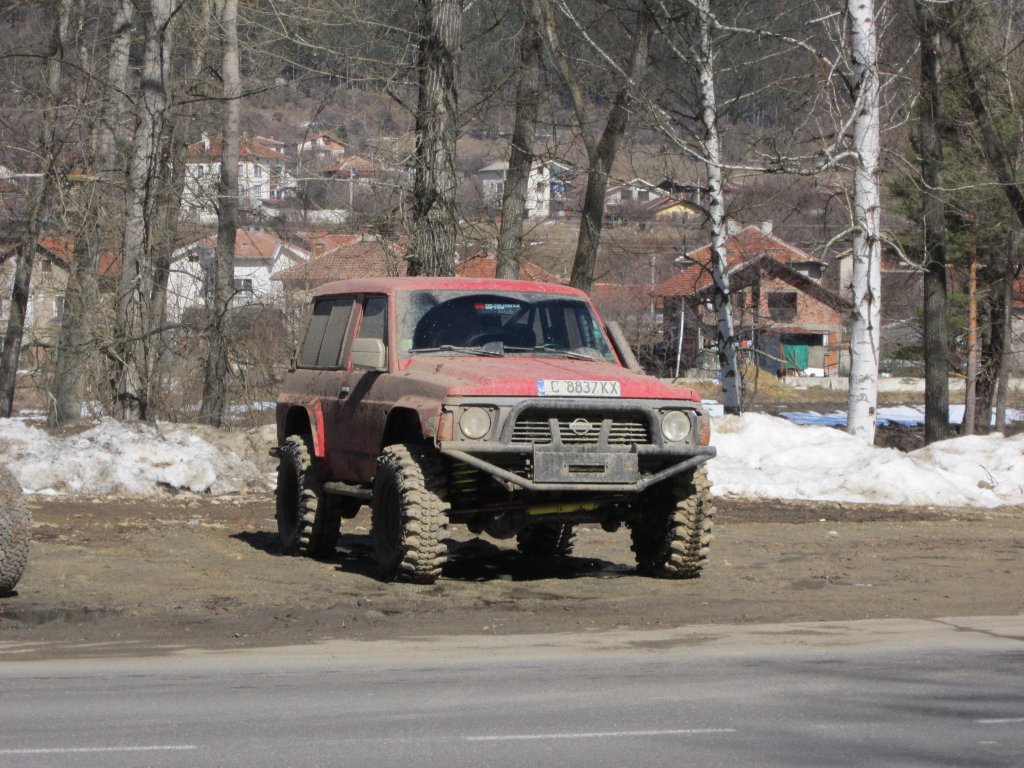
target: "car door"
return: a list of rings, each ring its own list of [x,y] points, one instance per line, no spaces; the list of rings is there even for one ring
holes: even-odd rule
[[[339,473],[349,483],[366,483],[373,477],[389,408],[385,392],[389,363],[388,334],[388,301],[385,295],[368,294],[359,297],[356,303],[356,327],[353,338],[347,374],[344,400],[340,400],[335,433],[340,454]]]
[[[337,416],[340,410],[340,403],[347,397],[349,341],[358,297],[354,295],[324,296],[316,301],[303,343],[297,355],[295,378],[297,387],[307,400],[318,405],[324,421],[319,426],[322,433],[325,454],[321,466],[327,479],[336,479],[341,465],[337,441]]]

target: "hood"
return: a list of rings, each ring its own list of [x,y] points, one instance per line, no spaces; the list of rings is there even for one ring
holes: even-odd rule
[[[687,400],[700,402],[700,395],[694,390],[669,383],[610,363],[547,356],[537,357],[511,356],[503,357],[429,355],[412,357],[398,376],[422,379],[445,388],[449,396],[535,397],[538,393],[538,380],[545,379],[605,381],[617,381],[621,384],[621,398]]]

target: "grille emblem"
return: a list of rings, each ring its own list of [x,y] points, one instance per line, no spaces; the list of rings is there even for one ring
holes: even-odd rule
[[[578,436],[583,436],[588,434],[592,429],[593,425],[586,418],[576,418],[569,426],[571,431]]]

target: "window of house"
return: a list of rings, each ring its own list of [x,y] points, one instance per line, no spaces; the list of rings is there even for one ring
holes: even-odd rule
[[[251,297],[253,294],[253,280],[250,278],[233,278],[233,286],[234,292],[238,295]]]
[[[254,166],[254,176],[257,178],[261,178],[263,174],[263,170],[262,166],[258,164]]]
[[[56,295],[53,300],[53,320],[57,323],[62,321],[65,299],[64,295]]]
[[[797,313],[797,293],[794,291],[769,291],[767,295],[767,300],[770,319],[776,322],[789,322],[795,320]]]

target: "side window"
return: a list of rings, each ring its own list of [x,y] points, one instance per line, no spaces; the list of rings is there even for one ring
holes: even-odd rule
[[[333,297],[322,299],[316,302],[299,355],[298,362],[299,367],[334,368],[338,367],[342,348],[348,327],[354,301],[352,296],[346,297]]]
[[[364,339],[379,340],[382,344],[386,354],[387,336],[387,310],[388,306],[387,297],[381,296],[367,296],[364,301],[362,318],[357,338]],[[362,364],[353,353],[352,368],[358,370],[367,370],[375,367]]]

